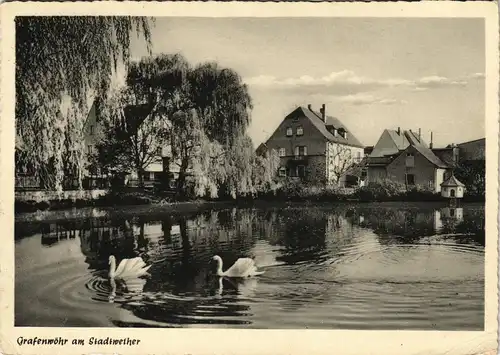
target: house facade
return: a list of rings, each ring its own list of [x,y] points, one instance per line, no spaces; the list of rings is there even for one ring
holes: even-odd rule
[[[265,149],[277,151],[280,158],[280,167],[278,173],[280,177],[290,177],[314,184],[338,184],[344,186],[348,180],[347,172],[352,165],[360,162],[364,155],[364,147],[347,127],[335,117],[326,115],[326,105],[322,106],[321,111],[315,112],[310,105],[306,107],[299,107],[286,116],[268,140],[257,149],[258,153]]]
[[[455,151],[454,149],[443,150],[440,154],[449,160],[449,164],[445,163],[423,140],[420,133],[410,131],[402,131],[399,127],[398,130],[384,130],[384,131],[370,154],[367,158],[366,168],[367,184],[388,180],[402,184],[409,188],[418,186],[431,189],[436,192],[440,192],[442,183],[449,175],[453,166],[452,164],[458,157],[453,155]]]

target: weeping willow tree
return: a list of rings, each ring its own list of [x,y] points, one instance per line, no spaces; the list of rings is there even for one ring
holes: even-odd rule
[[[236,138],[244,134],[250,123],[250,115],[253,107],[251,97],[249,93],[247,85],[243,83],[241,76],[235,71],[229,68],[222,68],[216,63],[210,62],[199,65],[191,71],[188,76],[189,84],[189,94],[193,107],[204,123],[206,133],[209,138],[217,141],[225,146],[232,146]]]
[[[146,41],[149,50],[151,46],[150,20],[141,17],[16,17],[16,170],[33,173],[41,180],[46,187],[60,190],[65,175],[71,175],[81,181],[85,163],[85,156],[82,148],[84,126],[92,96],[101,98],[104,114],[106,110],[108,96],[112,85],[112,76],[120,62],[127,63],[130,57],[131,36],[135,33]]]

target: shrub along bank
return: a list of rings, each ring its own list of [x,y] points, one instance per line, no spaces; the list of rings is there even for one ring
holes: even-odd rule
[[[286,181],[274,189],[270,189],[248,196],[241,196],[234,199],[227,196],[211,199],[196,199],[188,200],[182,199],[183,202],[193,202],[200,203],[200,201],[211,202],[222,201],[249,202],[260,200],[267,201],[281,201],[340,202],[344,201],[355,202],[382,202],[389,201],[428,202],[443,201],[441,195],[428,188],[417,186],[408,189],[403,185],[387,181],[357,188],[342,188],[330,186],[318,186],[306,185],[298,181]],[[55,200],[39,201],[16,201],[15,208],[16,213],[64,209],[79,207],[102,207],[136,205],[160,205],[181,202],[171,193],[164,193],[157,191],[140,189],[128,190],[112,190],[105,195],[95,199]],[[465,194],[463,201],[469,201],[480,202],[484,201],[484,195]]]

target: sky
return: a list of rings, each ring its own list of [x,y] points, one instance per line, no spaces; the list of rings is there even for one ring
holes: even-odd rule
[[[429,142],[432,130],[435,147],[484,137],[485,103],[485,41],[483,20],[471,18],[282,18],[174,18],[158,18],[152,31],[153,53],[181,53],[193,65],[208,61],[215,61],[238,72],[248,86],[253,101],[252,120],[248,132],[256,146],[268,138],[287,114],[298,106],[311,104],[316,110],[325,103],[327,113],[340,119],[352,133],[365,145],[374,145],[384,129],[421,129],[424,141]],[[144,43],[135,39],[132,44],[132,57],[137,59],[146,54]]]

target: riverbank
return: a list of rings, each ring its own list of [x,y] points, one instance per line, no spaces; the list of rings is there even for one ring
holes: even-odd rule
[[[178,211],[182,213],[206,209],[228,206],[248,206],[290,203],[359,203],[382,202],[432,202],[449,203],[440,194],[428,190],[414,189],[408,190],[385,184],[353,189],[290,185],[275,191],[251,197],[234,199],[229,198],[207,199],[176,200],[171,193],[155,193],[154,191],[142,190],[107,191],[106,193],[64,196],[58,199],[51,197],[47,200],[43,200],[43,195],[39,194],[36,199],[21,199],[16,196],[15,207],[15,215],[30,215],[34,217],[55,214],[59,211],[94,209],[130,210],[134,206],[142,206],[142,210]],[[462,202],[484,202],[484,197],[465,196]]]

